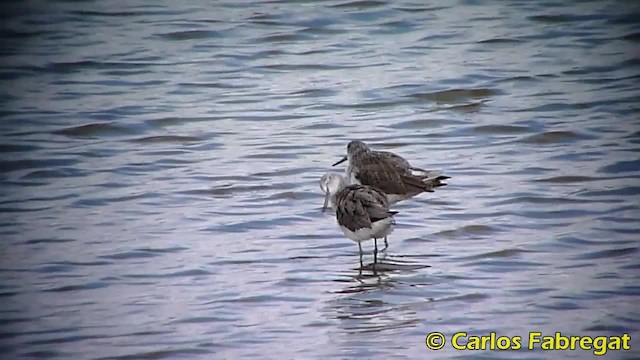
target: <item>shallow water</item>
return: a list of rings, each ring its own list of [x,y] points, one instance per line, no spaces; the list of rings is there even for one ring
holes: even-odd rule
[[[523,336],[532,331],[594,336],[632,334],[632,350],[608,353],[606,358],[640,357],[638,345],[640,174],[639,6],[623,1],[524,2],[470,1],[447,2],[373,1],[240,2],[226,0],[204,8],[165,1],[147,5],[90,1],[15,2],[3,4],[0,134],[0,232],[3,246],[0,267],[0,351],[4,358],[72,358],[76,359],[293,358],[587,358],[592,351],[560,352],[527,351],[459,352],[448,345],[437,353],[424,347],[428,332]],[[395,205],[397,224],[379,272],[358,271],[358,246],[344,238],[331,215],[322,213],[318,179],[343,155],[349,139],[360,138],[376,149],[394,151],[422,168],[443,169],[451,178],[447,187]],[[371,261],[371,244],[365,244],[366,260]]]

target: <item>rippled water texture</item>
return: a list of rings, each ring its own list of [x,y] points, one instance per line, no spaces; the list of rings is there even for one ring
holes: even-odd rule
[[[403,359],[434,358],[590,358],[593,352],[459,352],[448,345],[438,353],[425,349],[427,332],[526,336],[529,331],[593,336],[632,333],[632,350],[605,358],[638,358],[640,281],[639,233],[640,167],[640,5],[632,1],[350,1],[223,1],[195,6],[180,2],[70,1],[3,2],[1,32],[0,189],[0,351],[2,358],[119,359],[251,358],[305,359],[354,358]],[[344,237],[330,214],[323,214],[319,178],[343,155],[349,139],[362,139],[378,150],[395,151],[419,167],[444,170],[451,178],[448,186],[395,205],[397,225],[379,272],[358,271],[358,246]],[[371,262],[371,243],[366,243],[364,261]]]

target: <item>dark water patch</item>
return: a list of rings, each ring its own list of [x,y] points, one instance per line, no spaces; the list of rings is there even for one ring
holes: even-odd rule
[[[581,134],[571,131],[549,131],[529,136],[518,141],[529,144],[551,144],[571,142],[578,140],[585,139],[592,139],[592,137],[587,135]]]
[[[592,161],[597,160],[603,157],[604,153],[600,151],[594,152],[586,152],[588,151],[581,152],[570,151],[562,153],[556,155],[550,156],[546,159],[551,160],[568,161],[572,162],[585,161]]]
[[[304,174],[311,171],[315,171],[319,169],[304,167],[306,168],[279,169],[275,169],[272,171],[267,171],[256,173],[251,174],[251,176],[270,179],[274,177],[287,176],[299,175]],[[286,150],[297,151],[300,147],[296,145],[290,147],[284,148],[277,145],[271,145],[263,147],[264,149],[275,150]],[[289,185],[294,186],[293,183]]]
[[[80,199],[70,204],[70,207],[75,208],[89,208],[100,207],[106,205],[107,203],[106,199],[100,198],[98,199],[95,198],[91,199]]]
[[[191,317],[180,319],[170,322],[170,324],[204,324],[208,323],[229,322],[235,322],[243,320],[237,317],[233,317],[211,316],[198,316],[196,317]]]
[[[562,244],[566,244],[571,245],[578,247],[584,248],[585,246],[600,245],[611,245],[612,241],[609,239],[593,240],[595,239],[585,239],[581,237],[573,235],[560,236],[562,237],[557,238],[557,241]],[[617,245],[618,244],[630,243],[630,241],[616,241]]]
[[[29,317],[6,317],[6,316],[1,319],[1,324],[0,326],[5,325],[15,324],[28,322],[33,321],[33,319]],[[0,333],[0,338],[4,338],[4,334],[6,333]]]
[[[159,37],[165,40],[176,41],[192,40],[213,39],[219,38],[222,36],[219,32],[211,30],[188,30],[186,31],[179,31],[166,33],[157,35]]]
[[[530,211],[514,212],[513,216],[514,215],[519,217],[541,219],[556,219],[577,218],[590,216],[600,214],[606,213],[607,212],[593,210],[573,209],[565,209],[563,210],[552,210]]]
[[[529,288],[517,289],[511,290],[515,293],[529,296],[531,295],[535,295],[542,294],[555,291],[557,289],[551,288],[540,287],[536,287],[534,288]]]
[[[194,356],[201,355],[212,356],[212,351],[195,348],[177,348],[169,350],[161,350],[142,352],[138,352],[127,355],[116,356],[112,357],[104,357],[96,358],[96,360],[148,360],[175,359],[180,359],[189,358],[189,356]]]
[[[208,276],[214,274],[211,272],[206,270],[200,269],[193,269],[189,270],[185,270],[168,273],[152,274],[127,274],[122,276],[123,278],[142,279],[148,279],[159,278],[157,279],[180,277],[191,277]]]
[[[44,292],[67,292],[71,291],[92,290],[99,289],[108,287],[110,284],[106,282],[99,281],[90,282],[79,284],[63,286],[42,290]]]
[[[246,19],[251,21],[258,20],[262,21],[263,20],[272,20],[277,23],[281,22],[283,16],[280,14],[257,12],[246,18]]]
[[[49,63],[44,67],[38,70],[55,74],[68,74],[77,73],[86,70],[118,70],[131,71],[136,68],[141,69],[149,67],[151,65],[158,65],[151,63],[117,62],[104,62],[85,60],[87,61],[67,62],[57,62]]]
[[[460,260],[476,260],[492,258],[504,258],[517,257],[521,255],[521,254],[533,252],[534,251],[520,249],[516,248],[507,249],[489,252],[477,255],[460,258]]]
[[[437,299],[432,300],[435,302],[457,302],[474,303],[490,299],[490,295],[483,293],[473,293],[469,294],[459,295],[454,296],[444,297]]]
[[[476,43],[483,44],[512,44],[524,42],[522,40],[510,38],[491,38],[493,39],[488,39],[479,41]]]
[[[530,132],[530,128],[522,126],[504,125],[486,125],[484,126],[478,126],[470,128],[474,132],[484,134],[518,134]]]
[[[621,266],[620,268],[622,269],[626,269],[633,270],[640,269],[640,263],[636,263],[634,264],[630,264]]]
[[[68,353],[56,350],[37,350],[35,351],[28,351],[21,354],[24,357],[36,359],[61,358],[66,358],[73,357]]]
[[[139,143],[184,143],[199,142],[204,140],[200,138],[193,136],[168,135],[167,135],[161,135],[157,136],[150,136],[133,139],[129,140],[130,142]]]
[[[631,33],[620,37],[620,39],[625,40],[627,40],[633,42],[640,42],[640,32],[634,32],[636,33]]]
[[[576,105],[571,103],[554,102],[552,103],[546,103],[542,105],[525,108],[510,110],[516,113],[522,112],[529,113],[548,113],[546,112],[554,113],[558,113],[569,112],[577,110],[578,108]],[[549,96],[549,94],[540,94],[538,95],[531,95],[534,96]],[[543,114],[539,114],[539,116],[543,116]]]
[[[346,104],[346,103],[335,105],[339,108],[346,109],[374,109],[395,107],[404,103],[398,100],[393,101],[368,101],[356,103],[350,103]]]
[[[431,128],[435,128],[444,126],[449,125],[466,124],[466,122],[464,121],[449,119],[417,119],[415,120],[410,120],[398,122],[387,126],[387,127],[397,129],[412,129]]]
[[[404,4],[401,6],[393,7],[393,9],[399,11],[412,13],[421,12],[431,12],[448,9],[450,7],[446,6],[421,6],[418,4],[413,4],[412,3],[413,7],[405,6],[409,4]]]
[[[63,273],[71,271],[74,267],[67,264],[55,263],[51,263],[49,264],[44,264],[34,269],[35,272],[48,274],[51,273]]]
[[[489,202],[488,205],[493,206],[497,206],[515,204],[525,203],[536,204],[547,204],[551,205],[568,204],[578,204],[591,203],[594,201],[576,199],[563,197],[553,197],[531,196],[516,196],[503,200]]]
[[[85,10],[75,10],[69,11],[70,14],[83,16],[104,17],[110,18],[113,17],[119,18],[120,17],[153,16],[160,15],[177,15],[181,13],[185,13],[185,11],[180,11],[175,9],[169,10],[163,10],[165,9],[156,11],[152,10],[146,10],[124,11],[107,11]],[[61,2],[75,2],[75,0],[64,0]],[[79,3],[82,1],[76,1]]]
[[[70,266],[74,267],[76,266],[80,267],[91,266],[101,266],[114,264],[112,262],[108,261],[93,261],[87,262],[67,261],[63,261],[61,262],[54,262],[48,263],[48,265],[55,266],[60,266],[65,267]]]
[[[100,258],[114,260],[123,260],[136,259],[151,258],[160,256],[158,253],[146,251],[133,250],[133,251],[122,252],[106,255],[102,255],[97,257]]]
[[[547,310],[556,310],[560,311],[575,310],[583,309],[583,306],[581,306],[575,302],[570,301],[566,300],[565,301],[559,300],[560,301],[555,301],[549,304],[534,304],[535,307]]]
[[[83,125],[70,127],[63,129],[53,131],[54,134],[63,135],[71,137],[88,138],[111,135],[124,135],[133,133],[132,129],[109,123],[94,123]]]
[[[276,219],[243,221],[223,224],[215,226],[214,229],[221,232],[238,233],[249,232],[253,230],[268,229],[276,228],[300,223],[301,222],[309,222],[310,220],[303,217],[296,217],[290,216],[288,217],[280,217]],[[264,205],[260,206],[264,208]]]
[[[78,163],[78,160],[74,158],[63,158],[58,157],[54,158],[11,160],[0,160],[0,173],[6,173],[14,171],[30,169],[42,169],[53,168],[70,167]]]
[[[606,332],[620,334],[629,333],[637,330],[632,326],[627,327],[618,323],[611,323],[609,324],[598,324],[583,328],[583,332],[596,332],[601,333]],[[613,319],[609,321],[614,321]]]
[[[576,194],[578,195],[588,197],[618,196],[622,197],[629,196],[633,196],[640,195],[640,187],[634,186],[629,186],[625,187],[603,190],[582,191]],[[624,202],[624,198],[619,198],[620,202]]]
[[[339,70],[343,70],[355,68],[359,68],[359,66],[331,64],[311,63],[304,64],[274,64],[264,65],[257,68],[261,69],[283,71],[318,71]],[[380,66],[380,63],[375,65],[369,65],[372,66]]]
[[[481,267],[483,272],[495,273],[525,271],[534,268],[545,267],[549,264],[539,262],[516,260],[498,260],[492,258],[488,259],[482,259],[462,264],[465,267]]]
[[[5,28],[0,30],[0,38],[5,39],[27,40],[28,39],[41,37],[49,32],[43,31],[25,31]]]
[[[487,102],[484,101],[477,101],[479,102],[474,102],[462,104],[458,104],[446,107],[444,107],[440,110],[447,111],[451,110],[466,113],[471,113],[480,111],[481,107]]]
[[[568,175],[564,175],[560,176],[556,176],[548,178],[538,179],[532,181],[540,182],[561,183],[572,183],[587,182],[601,180],[600,178],[584,176]]]
[[[175,247],[159,248],[139,248],[134,250],[138,251],[161,254],[172,253],[176,253],[184,251],[189,249],[188,247],[174,246]]]
[[[527,19],[535,22],[539,22],[545,24],[554,24],[565,23],[584,20],[584,17],[574,15],[562,14],[556,15],[536,15],[528,16]]]
[[[334,35],[338,35],[347,33],[347,30],[339,29],[341,28],[325,27],[308,27],[298,31],[299,33],[313,35],[330,36]]]
[[[249,85],[245,85],[229,83],[219,82],[185,82],[181,83],[177,83],[178,87],[183,88],[181,87],[188,88],[202,88],[223,89],[246,89],[252,87]]]
[[[299,200],[316,198],[318,194],[307,192],[283,191],[285,192],[280,192],[269,196],[264,198],[259,199],[255,200],[259,202],[265,201],[280,200]]]
[[[432,92],[428,93],[418,93],[410,95],[411,97],[422,100],[427,100],[442,103],[451,103],[458,102],[470,99],[481,98],[487,98],[498,94],[497,90],[486,88],[479,88],[475,89],[456,89]]]
[[[636,234],[640,234],[640,227],[628,228],[620,228],[609,226],[605,228],[601,227],[593,227],[594,230],[609,231],[618,234],[624,234],[629,235]],[[603,220],[605,219],[601,219],[599,220]]]
[[[224,298],[214,301],[216,303],[256,303],[265,304],[269,303],[294,302],[306,303],[313,302],[313,299],[310,297],[287,295],[263,295],[247,296],[243,296],[232,298]]]
[[[302,126],[298,128],[301,130],[319,130],[334,129],[338,129],[343,128],[346,126],[336,122],[321,122],[323,123],[318,123]]]
[[[312,233],[308,234],[302,233],[288,233],[280,235],[282,239],[291,240],[308,240],[331,239],[335,239],[337,235],[326,233]],[[311,246],[302,248],[292,247],[292,250],[319,249],[329,249],[346,247],[349,243],[331,243],[327,242],[325,243],[321,243],[321,245],[311,245]],[[328,215],[326,219],[330,221],[336,218],[331,215]]]
[[[628,247],[630,248],[613,249],[597,251],[590,252],[578,255],[573,257],[573,259],[578,260],[596,260],[610,258],[614,258],[627,257],[638,252],[639,249],[635,247]]]
[[[435,236],[447,238],[451,238],[464,237],[470,235],[474,235],[485,236],[499,231],[498,229],[490,226],[484,225],[468,225],[461,228],[450,230],[441,231],[433,234]]]
[[[84,207],[88,207],[105,205],[109,203],[113,203],[128,202],[133,200],[148,199],[156,199],[161,197],[165,194],[163,194],[152,192],[143,193],[107,198],[97,198],[81,199],[73,202],[71,206],[80,208]]]
[[[51,209],[55,207],[52,206],[48,206],[50,207],[34,207],[30,208],[18,207],[0,207],[0,213],[23,213],[34,212],[38,212]]]
[[[326,88],[315,88],[311,89],[306,89],[294,91],[289,94],[294,95],[299,95],[305,97],[316,98],[323,97],[327,97],[337,95],[338,91],[332,89]]]
[[[158,118],[146,120],[145,123],[154,126],[162,127],[171,126],[178,126],[190,123],[197,122],[201,122],[217,120],[217,117],[164,117],[162,118]]]
[[[297,32],[293,33],[288,33],[274,34],[257,38],[253,41],[260,43],[291,43],[310,39],[310,37],[301,32]]]
[[[75,168],[56,168],[58,169],[42,170],[37,170],[29,173],[21,177],[21,179],[38,179],[57,178],[61,178],[78,177],[87,176],[88,172]]]
[[[516,169],[504,172],[505,175],[509,174],[516,175],[526,175],[527,178],[533,176],[531,175],[544,174],[550,172],[558,171],[554,168],[548,168],[536,166],[523,166],[523,167]],[[479,175],[487,175],[485,172]]]
[[[306,118],[312,117],[312,115],[294,114],[279,114],[277,115],[263,115],[245,116],[241,115],[234,117],[235,120],[240,121],[249,121],[253,122],[258,121],[263,121],[271,123],[273,122],[291,120],[301,121]],[[302,135],[302,133],[291,133],[291,135]]]
[[[25,342],[25,344],[34,345],[63,344],[61,343],[77,342],[85,340],[96,339],[104,339],[104,336],[98,335],[72,335],[74,336],[69,336],[54,338],[38,340],[34,340]]]
[[[26,244],[38,244],[43,243],[47,244],[64,243],[76,241],[74,239],[70,239],[50,238],[38,238],[36,239],[31,239],[24,242]]]
[[[399,21],[391,21],[385,22],[370,31],[370,34],[374,35],[381,34],[390,34],[396,36],[403,33],[409,32],[414,30],[417,25],[412,22],[397,20]]]
[[[297,152],[292,152],[286,153],[288,152],[272,153],[263,153],[251,154],[243,155],[242,158],[247,159],[295,159],[300,157],[306,153],[299,151]]]
[[[598,170],[599,173],[610,173],[614,174],[626,172],[635,172],[640,171],[640,160],[632,160],[630,161],[620,161],[613,164],[609,165],[603,167]]]
[[[364,0],[360,1],[356,1],[346,2],[327,6],[329,7],[338,8],[373,8],[381,6],[386,5],[387,3],[383,1],[367,0]]]
[[[638,19],[640,15],[636,8],[628,8],[628,11],[624,11],[620,13],[621,15],[611,17],[607,19],[607,24],[618,25],[628,25],[626,24],[634,25],[638,26]]]
[[[0,153],[8,153],[25,152],[34,151],[40,149],[40,147],[38,146],[33,145],[17,144],[13,144],[3,143],[5,144],[0,144]]]
[[[66,328],[59,328],[43,330],[32,330],[28,332],[0,332],[0,338],[14,338],[20,336],[27,335],[25,334],[34,335],[43,335],[52,334],[67,333],[79,331],[77,327],[70,328],[68,327]]]
[[[381,272],[387,272],[396,271],[403,272],[412,271],[429,268],[432,265],[422,264],[410,264],[387,262],[384,260],[378,260],[378,262],[374,264],[372,263],[364,265],[361,270]]]
[[[227,198],[232,196],[233,192],[225,192],[224,189],[216,189],[217,192],[212,193],[212,190],[207,188],[208,189],[193,189],[176,191],[175,193],[178,194],[190,195],[203,196],[209,197],[213,195],[213,197],[222,198]],[[226,212],[217,212],[218,214],[223,215],[233,215],[236,213]],[[255,215],[256,213],[247,212],[242,214],[249,215],[253,214]]]
[[[518,76],[509,77],[498,79],[497,79],[493,82],[497,83],[514,82],[518,83],[525,82],[536,82],[541,80],[535,76],[520,75]]]

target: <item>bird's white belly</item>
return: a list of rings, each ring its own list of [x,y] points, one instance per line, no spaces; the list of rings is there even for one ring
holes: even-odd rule
[[[342,225],[340,227],[346,237],[354,241],[359,242],[369,240],[375,238],[383,238],[389,235],[393,231],[394,227],[394,219],[390,217],[374,222],[371,228],[363,228],[352,231],[346,227]]]

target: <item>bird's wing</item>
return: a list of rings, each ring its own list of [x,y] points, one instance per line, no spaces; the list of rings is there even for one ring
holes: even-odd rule
[[[343,189],[336,197],[336,215],[340,224],[353,231],[363,228],[371,228],[373,222],[392,216],[396,212],[390,212],[386,195],[382,191],[369,186],[357,185],[350,185]]]
[[[377,156],[373,156],[362,161],[358,166],[355,176],[361,184],[378,188],[387,194],[401,194],[418,193],[426,191],[433,191],[431,186],[424,184],[421,178],[400,169],[391,161],[384,157]]]
[[[339,223],[352,231],[355,231],[362,228],[371,228],[371,221],[367,210],[362,202],[362,190],[364,187],[360,185],[350,185],[341,190],[336,196],[336,216]]]

